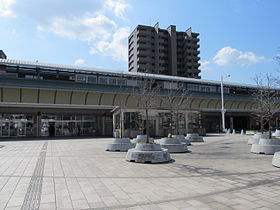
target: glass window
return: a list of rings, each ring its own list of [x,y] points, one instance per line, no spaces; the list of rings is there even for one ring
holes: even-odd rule
[[[167,89],[178,89],[178,83],[166,82],[162,83],[164,84],[164,88]]]
[[[187,89],[193,91],[199,91],[200,90],[200,86],[195,84],[187,84]]]
[[[126,80],[124,79],[118,79],[117,81],[118,85],[125,86],[126,84]]]
[[[88,76],[88,83],[97,83],[97,77],[95,76]]]
[[[159,126],[164,129],[169,129],[170,127],[170,113],[159,113],[159,118],[160,116],[159,121]]]
[[[62,115],[58,115],[54,117],[57,119],[55,120],[62,120]]]
[[[179,125],[179,129],[184,129],[186,127],[185,120],[185,114],[181,113],[179,113],[178,119]]]
[[[224,87],[223,86],[223,91],[225,94],[229,94],[230,92],[230,88]],[[218,91],[220,94],[221,90],[221,87],[218,87]]]
[[[104,77],[99,77],[99,83],[102,84],[108,84],[108,78]]]
[[[117,114],[115,117],[115,129],[120,129],[120,114]]]
[[[142,117],[140,113],[136,112],[125,112],[124,115],[124,129],[128,129],[137,130],[141,127],[142,121]]]
[[[85,135],[95,135],[96,129],[96,123],[94,122],[83,122],[82,125],[82,134]]]
[[[64,115],[63,118],[63,120],[70,120],[71,118],[71,116]]]
[[[86,83],[86,76],[84,75],[76,75],[76,82],[79,82]]]
[[[56,122],[55,125],[55,136],[62,136],[63,134],[63,123],[61,122]]]
[[[83,115],[83,120],[86,121],[91,120],[89,121],[94,121],[95,122],[96,121],[96,117],[92,115],[85,115],[84,117]]]
[[[137,80],[127,80],[127,86],[137,86]]]
[[[112,85],[116,85],[117,83],[117,79],[113,78],[109,78],[109,84]]]

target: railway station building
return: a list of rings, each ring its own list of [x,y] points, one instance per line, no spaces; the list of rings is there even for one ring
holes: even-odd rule
[[[204,132],[221,132],[221,90],[220,81],[213,81],[200,79],[135,72],[118,71],[71,66],[56,65],[34,62],[28,62],[5,59],[0,59],[0,137],[21,137],[68,136],[113,136],[113,132],[121,132],[128,137],[134,137],[142,132],[140,124],[146,120],[137,99],[137,94],[134,90],[141,87],[140,80],[144,78],[153,78],[163,93],[168,89],[182,87],[188,91],[187,104],[185,108],[180,110],[179,133],[184,134],[195,131]],[[239,84],[224,82],[224,94],[226,114],[226,127],[237,130],[257,129],[257,124],[252,116],[252,110],[255,103],[251,93],[256,87],[252,85]],[[169,131],[169,123],[166,117],[169,111],[165,106],[164,99],[159,95],[155,106],[149,110],[149,121],[151,136],[157,137],[166,136]],[[276,119],[273,126],[278,126],[278,119]],[[179,85],[174,87],[171,83]]]

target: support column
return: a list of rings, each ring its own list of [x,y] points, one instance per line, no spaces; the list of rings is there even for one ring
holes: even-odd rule
[[[102,116],[102,134],[104,137],[105,133],[105,116]]]
[[[124,111],[122,110],[120,114],[120,132],[122,133],[122,137],[125,137],[126,136],[124,132]]]
[[[37,115],[34,116],[35,119],[34,120],[35,134],[36,137],[40,137],[41,135],[41,112],[38,112]]]
[[[233,117],[230,117],[230,129],[233,130],[234,128],[234,121]]]
[[[185,111],[185,127],[186,135],[188,132],[188,113],[189,112]]]

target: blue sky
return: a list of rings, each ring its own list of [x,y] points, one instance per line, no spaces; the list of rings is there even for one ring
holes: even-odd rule
[[[226,81],[255,84],[252,79],[255,74],[264,74],[269,73],[279,76],[280,66],[274,58],[280,53],[280,15],[279,11],[280,1],[275,0],[151,0],[49,0],[0,0],[0,47],[7,55],[11,59],[42,62],[58,64],[75,65],[127,71],[127,37],[138,24],[153,25],[158,21],[161,28],[166,28],[172,24],[177,26],[177,30],[183,31],[192,26],[193,31],[200,33],[201,69],[202,79],[220,80],[221,75],[231,74],[231,78]]]

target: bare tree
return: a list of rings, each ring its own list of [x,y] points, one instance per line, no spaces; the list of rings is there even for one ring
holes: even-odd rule
[[[169,127],[171,136],[173,133],[173,128],[175,128],[175,131],[178,136],[179,132],[179,129],[180,111],[186,109],[186,104],[188,100],[188,93],[187,89],[178,82],[170,82],[166,83],[166,85],[167,90],[162,94],[164,94],[163,99],[165,105],[169,111],[168,115],[167,117],[169,121]]]
[[[117,80],[117,84],[119,88],[118,87],[117,94],[119,94],[119,103],[118,107],[120,111],[119,124],[120,131],[119,136],[121,138],[123,138],[123,109],[125,105],[126,100],[125,99],[121,93],[126,93],[130,92],[127,90],[129,90],[127,86],[125,84],[125,78],[121,77]]]
[[[255,106],[253,111],[256,119],[260,123],[261,127],[262,134],[264,130],[264,126],[268,123],[269,133],[269,138],[271,138],[271,122],[275,115],[278,110],[276,105],[278,97],[278,94],[276,90],[275,91],[276,82],[275,78],[268,74],[267,73],[265,77],[261,77],[261,75],[256,75],[254,79],[255,82],[257,86],[256,90],[252,94],[255,99]]]
[[[144,132],[147,136],[146,144],[147,143],[149,143],[150,128],[149,119],[149,110],[155,107],[156,103],[156,99],[158,96],[160,89],[159,85],[156,81],[154,77],[148,76],[144,74],[141,78],[140,76],[137,82],[138,82],[138,88],[135,88],[134,92],[138,98],[138,104],[139,108],[144,110],[145,114],[145,120],[146,120]]]

